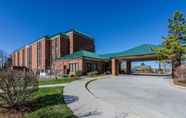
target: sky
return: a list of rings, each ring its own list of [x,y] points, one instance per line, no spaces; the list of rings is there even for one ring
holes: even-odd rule
[[[52,35],[59,32],[64,32],[70,29],[74,28],[80,31],[90,35],[94,37],[96,46],[96,52],[100,54],[114,52],[123,51],[125,50],[141,44],[160,44],[162,40],[162,36],[167,36],[167,30],[168,18],[172,15],[174,11],[179,10],[186,14],[186,0],[0,0],[0,48],[9,54],[13,51],[45,35]]]

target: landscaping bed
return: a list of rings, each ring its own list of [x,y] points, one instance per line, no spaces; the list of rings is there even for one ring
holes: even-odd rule
[[[31,105],[29,106],[31,107],[29,111],[25,112],[12,111],[10,110],[6,111],[2,109],[1,108],[0,118],[2,117],[3,118],[75,118],[75,117],[72,112],[67,106],[64,101],[63,92],[63,87],[57,87],[53,88],[42,88],[38,91],[34,93],[34,100],[33,100]]]
[[[181,86],[186,87],[186,80],[173,79],[173,83],[176,85],[177,85]]]

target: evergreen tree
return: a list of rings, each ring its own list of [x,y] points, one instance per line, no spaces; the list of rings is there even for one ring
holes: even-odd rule
[[[162,47],[155,49],[156,52],[159,59],[160,60],[170,59],[172,62],[172,66],[173,76],[174,78],[174,74],[175,68],[181,65],[181,62],[182,58],[186,51],[186,49],[182,44],[182,42],[186,40],[186,24],[185,26],[186,20],[182,12],[176,11],[173,15],[173,16],[169,18],[168,30],[168,35],[165,37],[163,37],[164,41],[162,44]]]
[[[168,35],[170,36],[174,36],[179,40],[186,40],[185,27],[186,20],[184,14],[178,11],[177,11],[169,18],[169,22],[168,27],[169,28]]]

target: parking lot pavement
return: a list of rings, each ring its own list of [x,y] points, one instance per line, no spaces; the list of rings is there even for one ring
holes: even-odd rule
[[[121,114],[125,114],[127,118],[182,118],[186,118],[186,90],[184,89],[178,89],[170,86],[169,83],[169,79],[165,78],[166,77],[144,76],[136,76],[130,75],[132,76],[122,75],[124,76],[119,76],[115,77],[111,76],[106,79],[94,81],[95,82],[90,83],[88,87],[91,91],[98,99],[102,100],[106,103],[110,104],[112,106]]]

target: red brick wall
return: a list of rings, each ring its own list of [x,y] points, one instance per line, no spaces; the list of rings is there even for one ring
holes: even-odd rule
[[[105,72],[105,66],[106,62],[100,60],[94,59],[88,59],[76,58],[78,59],[68,60],[59,60],[53,63],[53,69],[57,72],[62,72],[63,75],[64,73],[64,66],[66,66],[69,70],[69,64],[75,64],[75,63],[79,65],[79,69],[77,70],[79,70],[84,74],[88,73],[87,72],[87,68],[86,65],[87,63],[92,64],[96,64],[97,66],[97,71],[101,73]],[[74,72],[73,74],[75,74]]]
[[[61,72],[63,75],[65,70],[64,69],[65,65],[68,70],[69,68],[69,64],[74,64],[75,63],[79,64],[79,70],[82,71],[83,71],[83,59],[79,58],[71,60],[59,60],[54,62],[53,65],[53,69],[57,72]]]
[[[55,36],[57,37],[53,37],[53,39],[51,41],[51,53],[52,61],[55,61],[56,58],[60,57],[60,44],[61,46],[60,41],[60,36]]]
[[[36,70],[38,69],[41,70],[49,69],[50,67],[50,40],[48,39],[42,39],[30,45],[25,47],[26,48],[23,48],[12,54],[12,65],[15,66],[25,66],[31,69]]]
[[[48,39],[41,39],[41,40],[37,42],[32,45],[32,69],[34,70],[38,69],[39,70],[45,70],[50,68],[50,51],[49,53],[50,49],[50,40]]]
[[[27,67],[29,67],[28,58],[28,47],[25,47],[25,51],[24,54],[25,52],[24,57],[25,61],[24,59],[25,63],[25,67],[29,68]]]
[[[17,52],[19,51],[15,52],[15,66],[19,66],[19,52]]]
[[[11,57],[12,57],[12,66],[26,66],[27,61],[25,60],[27,59],[26,56],[26,48],[23,48],[13,53]]]
[[[47,38],[47,40],[42,40],[41,43],[41,50],[39,51],[41,51],[40,55],[37,55],[41,57],[41,63],[39,69],[43,70],[48,69],[49,69],[50,65],[50,51],[49,53],[50,49],[50,42]]]
[[[32,44],[32,63],[31,67],[33,70],[37,70],[37,43],[33,43],[35,44]]]
[[[70,49],[69,50],[71,55],[73,53],[75,49],[74,46],[74,33],[73,32],[69,32],[69,47]]]
[[[28,66],[31,70],[32,68],[32,46],[29,46],[27,50],[28,57],[27,58]]]
[[[44,48],[45,52],[45,67],[46,69],[50,69],[51,67],[51,42],[48,38],[46,41],[45,39],[45,50]]]
[[[67,38],[61,37],[60,40],[60,57],[64,56],[69,54],[69,39]]]
[[[19,66],[25,66],[25,49],[23,47],[19,52]]]
[[[80,36],[77,36],[78,39],[76,44],[77,48],[76,46],[77,50],[85,50],[95,52],[94,40],[90,39],[86,39]]]
[[[19,66],[23,66],[23,59],[22,61],[23,57],[23,53],[22,48],[19,52]]]
[[[52,52],[51,56],[54,62],[55,60],[55,59],[69,54],[69,40],[64,37],[60,35],[57,36],[52,38],[54,39],[51,40],[51,51],[52,49],[51,54]]]
[[[42,39],[29,45],[24,48],[20,50],[19,50],[13,54],[12,55],[12,61],[14,66],[25,66],[33,70],[37,70],[37,69],[41,70],[50,69],[53,62],[51,61],[53,57],[55,62],[56,57],[61,57],[67,55],[76,51],[82,50],[95,51],[94,40],[79,33],[73,31],[68,33],[68,37],[67,35],[66,37],[60,34],[58,34],[60,35],[53,37],[57,39],[52,40],[45,37]],[[82,63],[83,66],[83,62],[78,62],[81,63]]]
[[[84,36],[81,34],[74,32],[69,32],[68,36],[69,35],[70,50],[70,54],[72,54],[74,52],[81,50],[85,50],[94,52],[95,50],[94,40],[85,36]]]

